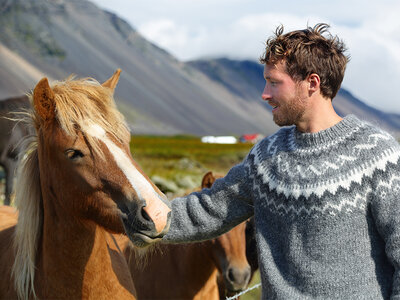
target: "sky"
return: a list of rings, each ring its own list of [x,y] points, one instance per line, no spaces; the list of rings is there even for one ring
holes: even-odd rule
[[[148,40],[164,49],[182,61],[206,58],[228,57],[234,59],[249,59],[257,61],[263,52],[265,41],[271,36],[278,25],[282,24],[286,31],[306,28],[320,22],[328,23],[332,34],[337,35],[345,42],[351,59],[348,65],[342,86],[359,99],[371,106],[387,112],[400,113],[400,39],[400,1],[396,0],[361,0],[318,0],[286,1],[252,0],[90,0],[102,8],[115,13],[124,19]]]

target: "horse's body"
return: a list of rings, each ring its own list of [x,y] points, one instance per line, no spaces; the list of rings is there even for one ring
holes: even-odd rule
[[[55,245],[54,240],[41,242],[43,246],[39,246],[37,259],[35,263],[34,286],[36,295],[40,299],[87,299],[91,298],[106,299],[135,299],[135,292],[128,268],[121,252],[114,240],[113,235],[98,227],[94,232],[82,232],[80,227],[72,228],[67,227],[61,232],[57,230],[51,230],[51,234],[54,234],[53,238],[62,237],[56,241],[60,243]],[[2,275],[0,282],[0,299],[15,299],[19,298],[13,282],[11,272],[15,259],[16,254],[13,247],[13,242],[16,226],[12,226],[11,223],[0,231],[0,253],[1,260],[0,271]],[[26,299],[34,297],[26,295]],[[53,246],[48,247],[49,241]],[[43,236],[49,235],[47,231]]]
[[[0,210],[0,230],[4,229],[8,227],[14,226],[16,223],[16,219],[17,221],[18,214],[14,208],[7,206],[2,206]]]
[[[218,299],[222,296],[218,290],[217,279],[219,273],[223,280],[225,288],[232,292],[241,290],[247,286],[250,275],[250,268],[246,259],[245,244],[245,229],[246,223],[242,223],[227,233],[215,239],[199,243],[181,244],[159,244],[156,249],[145,256],[143,264],[137,264],[137,251],[129,247],[125,247],[125,252],[132,275],[137,293],[139,299]],[[215,179],[210,172],[203,177],[202,187],[210,187]]]
[[[13,184],[17,163],[18,154],[21,152],[21,140],[26,136],[33,133],[33,128],[31,128],[24,123],[15,121],[16,115],[29,109],[30,105],[28,97],[24,95],[19,97],[5,99],[0,101],[0,164],[3,168],[6,176],[5,197],[4,204],[9,205],[11,193],[13,189]]]
[[[133,242],[139,246],[161,238],[169,226],[169,209],[162,194],[137,167],[130,154],[129,147],[130,136],[122,117],[116,109],[111,96],[120,76],[118,71],[102,85],[93,80],[69,80],[57,83],[51,89],[46,79],[42,79],[34,89],[33,98],[34,111],[32,117],[37,136],[27,149],[18,169],[15,200],[19,210],[18,215],[5,206],[0,209],[0,216],[8,216],[9,220],[0,226],[0,273],[0,299],[32,298],[47,299],[135,299],[135,290],[127,264],[116,240],[120,234],[128,233]]]

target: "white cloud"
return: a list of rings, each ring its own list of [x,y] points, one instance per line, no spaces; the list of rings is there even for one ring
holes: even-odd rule
[[[186,46],[190,37],[190,35],[186,27],[182,26],[178,26],[173,20],[167,19],[163,19],[145,23],[141,25],[138,29],[140,33],[150,40],[153,41],[159,45],[168,48],[174,49]]]
[[[345,41],[352,57],[348,67],[343,85],[368,104],[384,111],[400,113],[400,105],[397,99],[398,95],[398,86],[400,78],[400,38],[398,35],[400,28],[400,19],[392,14],[398,15],[400,9],[400,5],[387,7],[383,6],[380,10],[374,17],[368,18],[356,28],[348,27],[338,27],[339,34]]]

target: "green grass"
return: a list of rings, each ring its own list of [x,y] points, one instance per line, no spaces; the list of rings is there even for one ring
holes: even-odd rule
[[[260,287],[253,289],[249,291],[241,296],[240,297],[241,300],[256,300],[261,299],[261,285]],[[256,285],[256,284],[260,283],[260,274],[258,270],[254,275],[251,282],[249,283],[248,288],[250,288]]]
[[[243,160],[243,159],[249,151],[252,145],[248,144],[212,144],[202,143],[199,137],[187,136],[175,136],[171,137],[159,136],[133,136],[131,143],[131,151],[135,160],[142,168],[145,173],[150,176],[158,175],[168,179],[173,179],[178,175],[185,174],[195,176],[202,175],[209,170],[220,173],[225,173],[233,166]]]

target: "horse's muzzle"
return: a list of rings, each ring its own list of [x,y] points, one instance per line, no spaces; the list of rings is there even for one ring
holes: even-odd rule
[[[122,216],[121,218],[127,235],[135,246],[140,247],[145,247],[156,242],[161,240],[168,231],[170,226],[171,220],[171,211],[168,211],[164,217],[163,227],[161,232],[158,225],[157,227],[153,218],[149,216],[144,208],[144,206],[140,207],[131,204],[129,208],[123,204],[118,206],[122,212]]]

